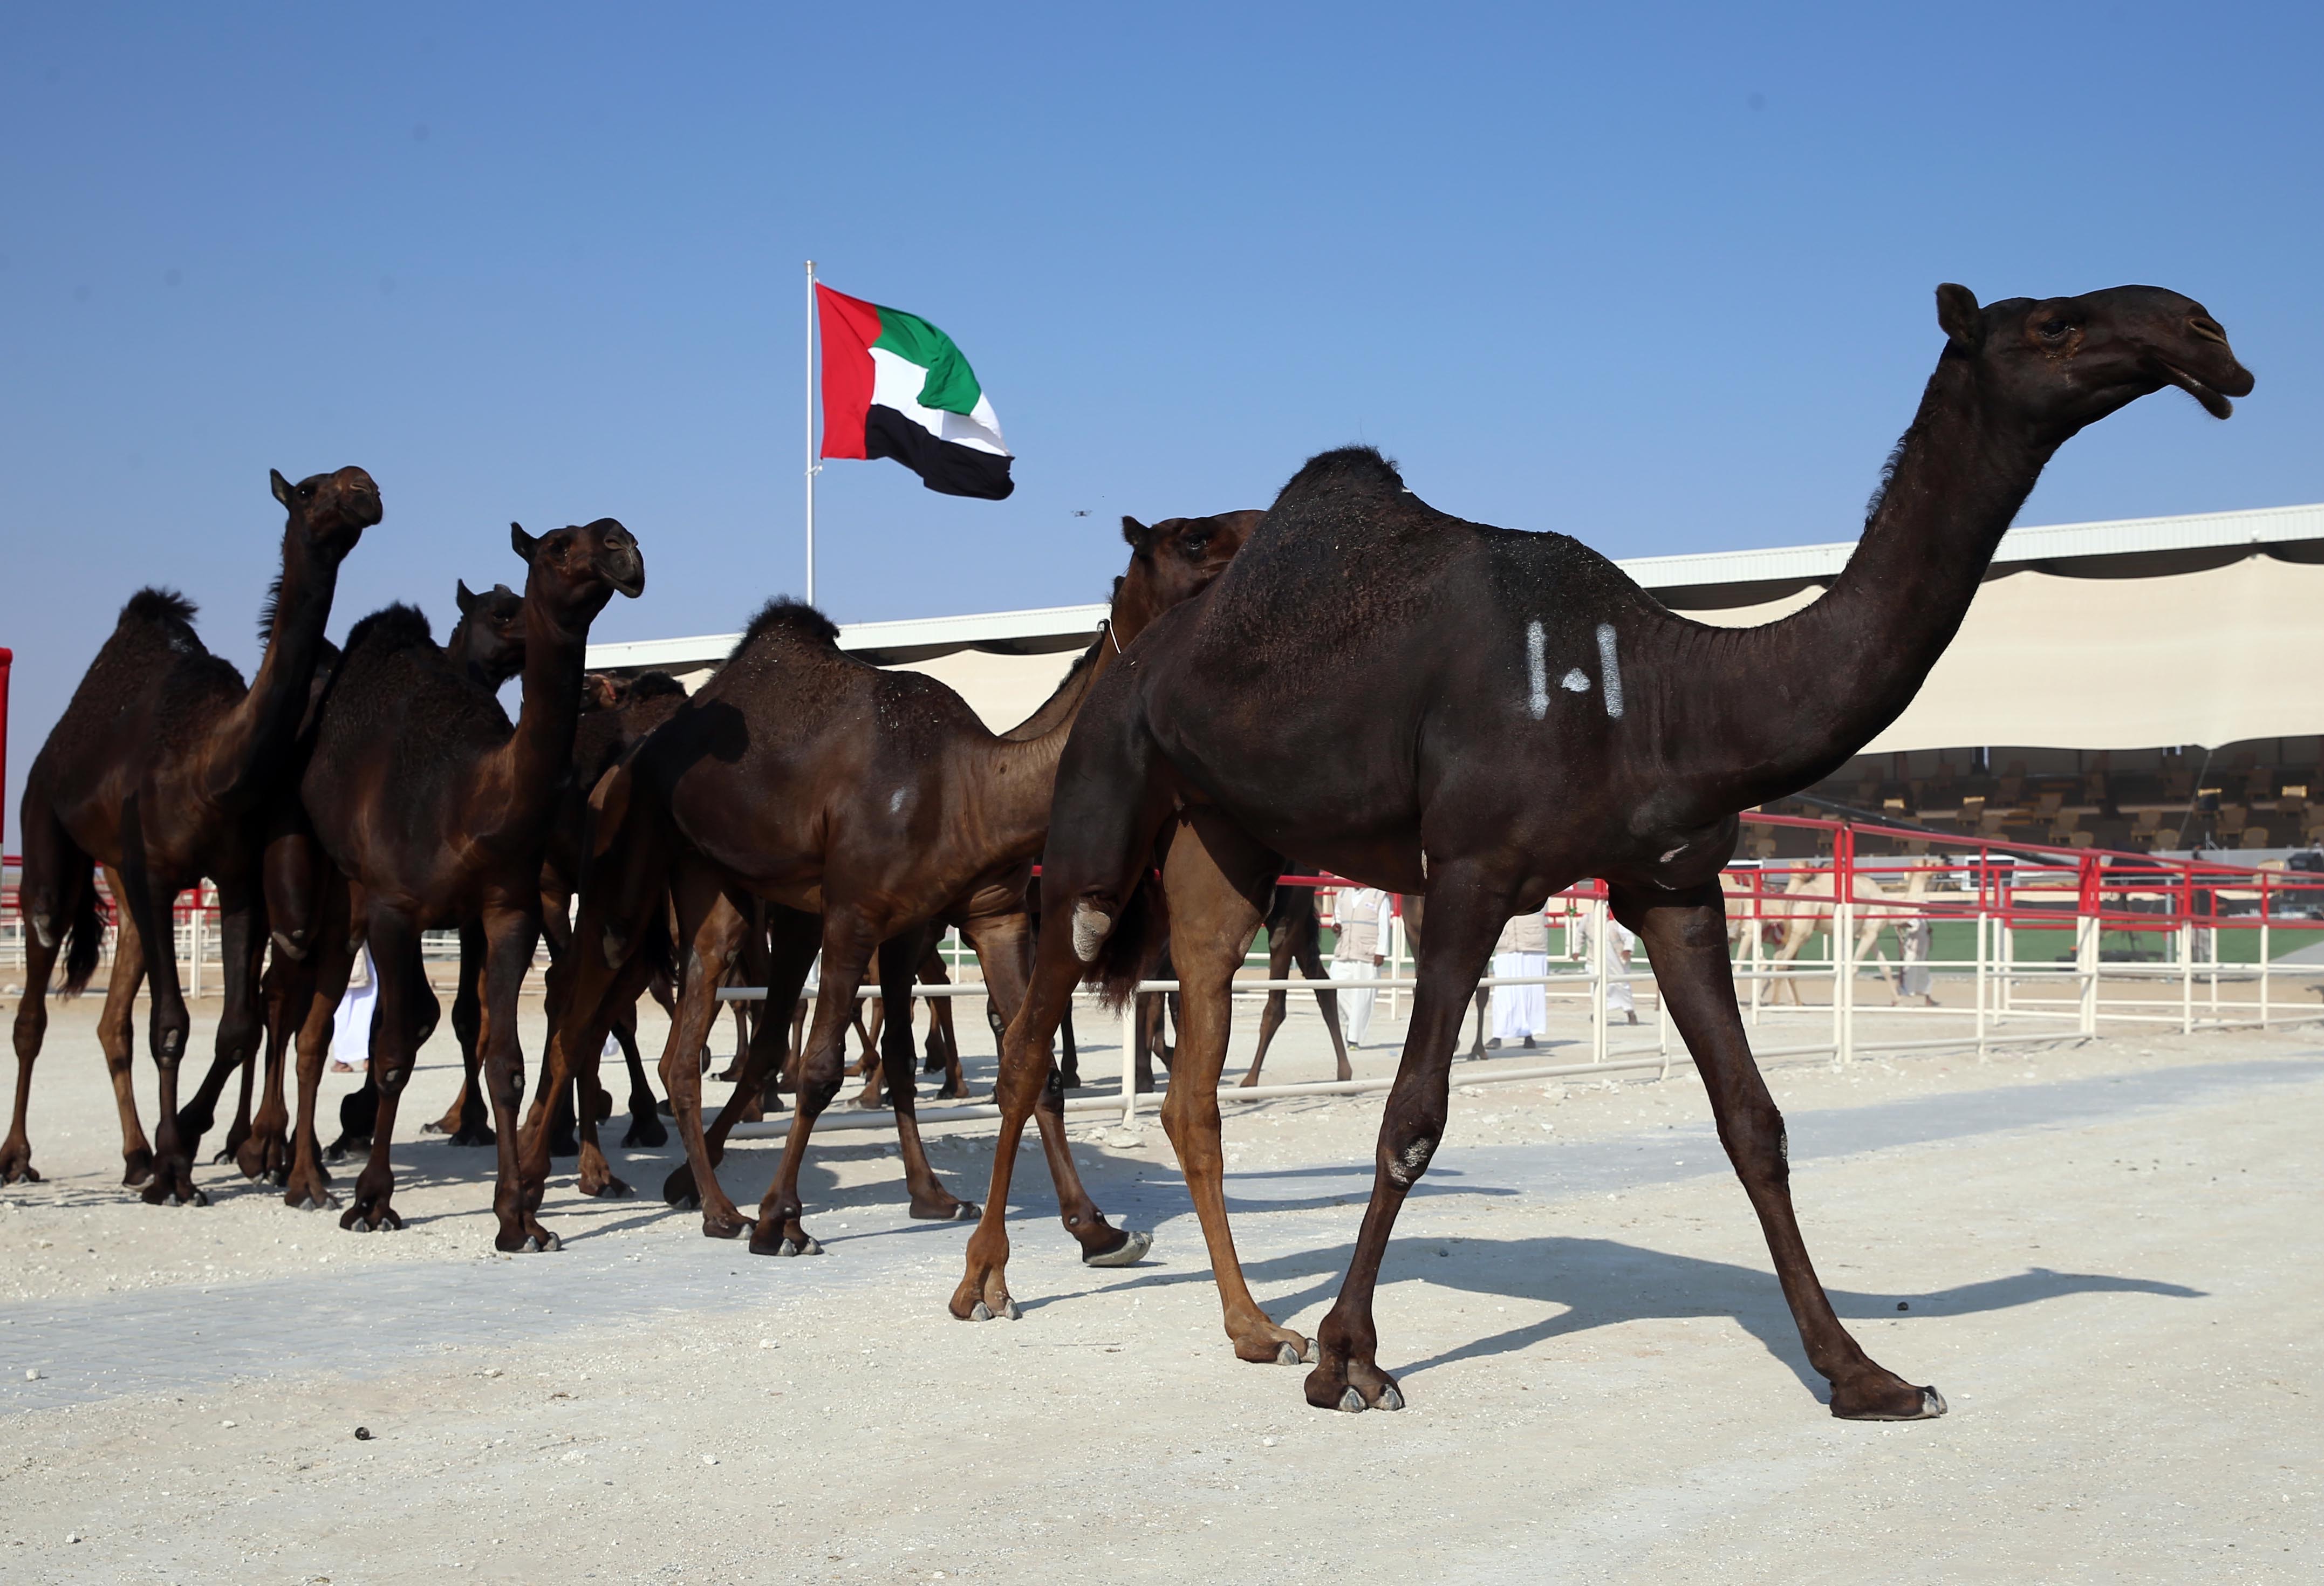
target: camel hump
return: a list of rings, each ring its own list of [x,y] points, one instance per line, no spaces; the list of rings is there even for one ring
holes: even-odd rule
[[[137,591],[125,604],[120,614],[120,622],[161,622],[191,625],[198,610],[196,604],[180,592],[157,586],[147,586]]]
[[[344,651],[350,657],[362,650],[374,650],[383,654],[416,647],[436,648],[429,621],[420,610],[406,604],[397,602],[358,621],[349,633]]]
[[[1275,504],[1277,511],[1317,497],[1328,496],[1342,500],[1370,496],[1394,497],[1408,493],[1397,466],[1371,446],[1354,446],[1324,452],[1311,457],[1280,491]]]
[[[770,600],[752,618],[736,648],[736,654],[764,636],[781,635],[836,650],[839,628],[816,607],[787,595]]]
[[[648,670],[632,679],[627,702],[633,704],[650,699],[666,697],[685,697],[685,687],[668,673],[657,670]]]

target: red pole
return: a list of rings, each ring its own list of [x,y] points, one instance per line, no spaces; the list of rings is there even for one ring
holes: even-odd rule
[[[5,788],[7,708],[13,651],[5,648],[0,648],[0,790]],[[0,846],[5,846],[5,792],[0,792]]]

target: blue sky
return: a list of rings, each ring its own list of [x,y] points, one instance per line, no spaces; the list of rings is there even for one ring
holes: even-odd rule
[[[1846,538],[1937,353],[1931,289],[1957,279],[1988,299],[2153,281],[2204,300],[2261,382],[2228,425],[2164,392],[2077,439],[2050,469],[2024,521],[2051,522],[2324,499],[2319,431],[2319,27],[2312,6],[1852,6],[882,8],[404,5],[391,7],[11,5],[0,18],[0,640],[17,652],[9,749],[9,846],[22,772],[133,588],[160,581],[198,598],[208,642],[248,669],[281,527],[265,480],[359,462],[380,480],[389,512],[344,570],[333,632],[393,597],[449,621],[453,582],[521,581],[504,530],[619,516],[646,549],[650,591],[600,619],[604,639],[724,631],[800,579],[802,259],[839,289],[920,312],[953,333],[975,364],[1019,455],[1017,495],[1001,505],[936,497],[894,464],[835,464],[820,488],[820,604],[843,621],[1095,600],[1124,558],[1115,522],[1262,504],[1305,455],[1354,438],[1379,444],[1435,505],[1490,522],[1571,532],[1615,557]]]

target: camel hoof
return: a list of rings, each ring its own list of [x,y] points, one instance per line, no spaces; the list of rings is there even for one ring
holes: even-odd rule
[[[593,1198],[624,1198],[632,1193],[632,1188],[627,1183],[609,1175],[604,1180],[594,1187],[584,1187],[582,1193]]]
[[[970,1319],[980,1322],[987,1322],[998,1318],[1014,1322],[1019,1320],[1021,1314],[1012,1298],[1004,1300],[1001,1310],[994,1312],[986,1302],[980,1301],[973,1307]]]
[[[659,1148],[668,1143],[668,1133],[652,1112],[632,1113],[632,1122],[622,1142],[625,1148]]]
[[[1342,1394],[1336,1407],[1344,1413],[1360,1414],[1369,1407],[1358,1389],[1351,1385]]]
[[[955,1202],[950,1209],[937,1207],[924,1211],[915,1205],[908,1213],[914,1220],[952,1222],[975,1222],[981,1215],[981,1209],[975,1203]]]
[[[1301,1362],[1312,1366],[1320,1364],[1320,1344],[1315,1341],[1311,1339],[1308,1342],[1305,1351],[1300,1358]]]
[[[561,1249],[561,1240],[552,1233],[543,1231],[537,1234],[528,1234],[513,1253],[553,1253]]]
[[[1388,1411],[1398,1411],[1405,1407],[1405,1403],[1397,1388],[1392,1384],[1386,1388],[1373,1407]]]
[[[142,1186],[152,1175],[153,1160],[150,1150],[141,1150],[124,1157],[124,1169],[122,1184],[127,1187]],[[23,1171],[29,1182],[39,1182],[39,1175],[32,1171],[27,1162]]]
[[[1864,1421],[1899,1422],[1933,1419],[1947,1415],[1949,1407],[1941,1394],[1932,1387],[1923,1386],[1918,1388],[1921,1397],[1918,1410],[1907,1413],[1870,1412],[1843,1415],[1835,1410],[1835,1417]]]
[[[1283,1365],[1296,1365],[1303,1363],[1303,1358],[1296,1347],[1288,1342],[1284,1342],[1278,1345],[1277,1363]]]
[[[425,1122],[421,1126],[423,1133],[433,1134],[440,1134],[447,1132],[440,1120]]]
[[[1126,1268],[1135,1265],[1145,1257],[1152,1244],[1152,1234],[1140,1231],[1125,1231],[1125,1237],[1121,1245],[1110,1251],[1084,1257],[1084,1265],[1099,1268]]]
[[[666,1203],[675,1208],[691,1210],[699,1208],[701,1200],[689,1166],[682,1166],[666,1177],[662,1194]]]

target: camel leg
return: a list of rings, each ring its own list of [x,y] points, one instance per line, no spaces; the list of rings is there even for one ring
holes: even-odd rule
[[[1151,778],[1151,743],[1138,722],[1094,722],[1085,713],[1082,724],[1094,729],[1068,753],[1078,761],[1074,780],[1060,779],[1061,797],[1043,860],[1041,910],[1046,927],[1039,933],[1031,982],[1003,1041],[994,1096],[1001,1113],[988,1195],[979,1225],[968,1241],[964,1276],[947,1306],[954,1318],[981,1320],[1017,1314],[1006,1284],[1008,1194],[1026,1119],[1037,1116],[1064,1224],[1081,1245],[1085,1264],[1131,1266],[1150,1249],[1151,1235],[1111,1227],[1082,1185],[1065,1139],[1061,1086],[1050,1058],[1051,1042],[1089,962],[1096,961],[1128,909],[1151,907],[1135,898],[1172,798]],[[1076,955],[1077,936],[1089,960]]]
[[[324,900],[323,860],[293,798],[291,808],[277,810],[261,857],[262,895],[272,947],[271,960],[260,982],[265,1031],[263,1085],[257,1111],[234,1149],[235,1164],[248,1180],[264,1176],[279,1185],[288,1177],[290,1118],[284,1092],[287,1055],[313,991],[317,914]],[[301,1011],[296,1016],[287,1011],[291,999]]]
[[[1319,1330],[1320,1361],[1305,1382],[1305,1398],[1317,1407],[1358,1411],[1370,1407],[1401,1409],[1404,1401],[1397,1382],[1379,1368],[1372,1298],[1396,1217],[1441,1141],[1448,1111],[1450,1065],[1469,1000],[1511,908],[1507,893],[1474,862],[1439,862],[1432,868],[1425,952],[1419,955],[1413,1011],[1396,1081],[1387,1101],[1377,1148],[1375,1183],[1351,1265],[1336,1302]]]
[[[97,1031],[115,1102],[123,1137],[124,1186],[137,1188],[152,1177],[153,1155],[138,1113],[134,1087],[134,1000],[144,976],[144,955],[132,918],[125,908],[120,914],[115,955]]]
[[[178,1130],[189,1157],[198,1156],[201,1136],[215,1123],[215,1105],[226,1076],[239,1073],[244,1078],[236,1122],[217,1160],[234,1160],[249,1126],[250,1078],[254,1074],[261,1025],[257,993],[267,935],[262,898],[247,876],[219,887],[222,1002],[211,1069],[178,1120]]]
[[[1914,1386],[1873,1362],[1840,1323],[1814,1271],[1797,1224],[1788,1185],[1788,1159],[1784,1123],[1751,1056],[1734,994],[1731,968],[1724,949],[1724,901],[1714,881],[1680,893],[1648,893],[1617,887],[1611,894],[1617,917],[1643,939],[1659,981],[1667,988],[1666,1004],[1707,1087],[1720,1137],[1762,1224],[1778,1277],[1812,1366],[1832,1385],[1831,1411],[1836,1417],[1865,1419],[1919,1419],[1944,1414],[1945,1403],[1932,1388]]]
[[[1256,1086],[1269,1045],[1287,1018],[1287,992],[1281,989],[1269,990],[1261,1014],[1257,1046],[1251,1063],[1240,1083],[1244,1087]],[[1270,929],[1268,942],[1268,979],[1273,982],[1286,979],[1292,954],[1288,933]]]
[[[861,1043],[861,1056],[853,1072],[866,1082],[855,1103],[860,1108],[875,1108],[882,1105],[884,1074],[880,1056],[881,1037],[887,1024],[887,1010],[884,1000],[867,1004],[859,999],[853,1008],[853,1028]],[[875,952],[870,973],[875,983],[879,983],[879,957]],[[908,1028],[908,1012],[905,1019]]]
[[[702,1209],[705,1237],[734,1239],[752,1225],[720,1185],[702,1124],[700,1048],[720,1013],[714,991],[724,982],[726,968],[740,948],[747,924],[743,913],[699,865],[685,865],[672,877],[671,887],[687,950],[678,1006],[660,1064],[662,1083],[672,1102],[673,1121],[687,1157],[686,1167],[665,1182],[664,1199],[674,1205],[698,1204]],[[743,1083],[748,1084],[756,1046],[745,1052]]]
[[[853,909],[834,908],[823,916],[823,971],[804,1057],[797,1065],[797,1102],[778,1170],[762,1201],[750,1245],[753,1254],[788,1256],[821,1253],[822,1247],[804,1228],[798,1181],[816,1120],[835,1097],[844,1077],[844,1040],[862,982],[879,941],[876,926]]]
[[[657,1148],[668,1144],[668,1132],[660,1121],[659,1103],[646,1075],[637,1041],[637,999],[632,998],[619,1009],[611,1022],[611,1031],[622,1050],[630,1083],[630,1122],[622,1142],[625,1148]],[[738,1038],[742,1038],[744,1029],[738,1025]]]
[[[143,855],[139,797],[132,796],[124,804],[121,831],[124,852],[122,876],[127,890],[123,901],[135,921],[143,949],[152,1003],[149,1014],[149,1046],[159,1077],[154,1174],[141,1194],[147,1204],[208,1204],[208,1198],[192,1183],[190,1160],[178,1130],[180,1068],[184,1057],[191,1022],[179,979],[174,950],[173,911],[179,890],[168,879],[152,875]]]
[[[796,1049],[784,1044],[796,1027],[794,1022],[763,1016],[755,1022],[751,1045],[742,1055],[736,1087],[704,1135],[705,1159],[712,1168],[722,1163],[725,1140],[737,1122],[757,1120],[765,1107],[781,1107],[775,1092],[782,1070]],[[819,946],[821,926],[818,916],[769,905],[763,917],[770,945],[766,971],[770,1007],[797,1001]],[[673,1205],[699,1205],[691,1161],[680,1165],[665,1182],[664,1199]]]
[[[285,1102],[284,1077],[285,1057],[297,1026],[287,1011],[294,999],[302,1010],[312,994],[312,965],[290,960],[277,948],[262,981],[265,1018],[264,1080],[259,1104],[249,1130],[236,1148],[235,1161],[247,1180],[264,1176],[280,1185],[288,1173],[288,1111]]]
[[[446,1112],[438,1119],[422,1124],[422,1132],[447,1135],[450,1144],[466,1147],[490,1147],[497,1142],[491,1126],[481,1079],[482,982],[484,973],[485,944],[481,920],[464,922],[460,928],[460,969],[450,1016],[463,1059],[463,1084]]]
[[[94,929],[94,870],[92,859],[74,844],[47,803],[44,792],[36,784],[27,788],[23,806],[24,847],[19,903],[26,959],[23,988],[13,1029],[17,1071],[11,1130],[0,1146],[0,1183],[41,1182],[41,1175],[32,1166],[28,1131],[28,1104],[32,1074],[45,1036],[48,998],[55,964],[77,928]],[[143,965],[129,933],[129,918],[122,914],[122,940],[116,943],[115,980],[124,956]],[[125,1157],[136,1117],[132,1103],[124,1130]],[[94,940],[82,948],[92,961],[97,945]],[[116,1096],[126,1093],[121,1083],[115,1082]],[[115,1000],[109,990],[106,1007],[109,1013]],[[144,1139],[140,1126],[135,1138],[142,1147]]]
[[[935,1094],[937,1100],[966,1099],[968,1093],[963,1071],[955,1026],[952,998],[929,999],[929,1030],[926,1044],[923,1072],[943,1072],[946,1077]]]
[[[1161,1118],[1182,1168],[1203,1229],[1222,1306],[1224,1327],[1239,1359],[1255,1362],[1296,1364],[1310,1355],[1307,1339],[1273,1323],[1250,1293],[1234,1245],[1223,1193],[1218,1081],[1224,1064],[1231,1029],[1232,979],[1256,934],[1282,862],[1213,810],[1198,807],[1181,818],[1181,829],[1170,846],[1164,874],[1171,908],[1173,960],[1183,989],[1177,1048]]]
[[[530,1128],[519,1116],[522,1059],[516,1017],[518,998],[531,966],[540,931],[538,900],[488,898],[482,914],[484,950],[480,1037],[484,1089],[491,1109],[496,1157],[495,1249],[509,1253],[558,1250],[561,1241],[539,1222],[537,1212],[547,1174],[546,1117],[537,1105]],[[550,1050],[542,1062],[544,1072],[558,1067],[558,1047],[571,1028],[576,999],[570,996],[554,1001],[561,1015],[549,1035]],[[584,951],[568,952],[552,969],[552,975],[577,967],[580,960],[600,959],[599,939],[593,936]],[[525,1173],[537,1153],[540,1177],[528,1181]]]
[[[291,1163],[285,1185],[285,1203],[295,1209],[320,1209],[339,1204],[327,1187],[331,1178],[322,1164],[315,1121],[318,1097],[331,1035],[332,1017],[346,991],[354,959],[347,884],[335,871],[323,877],[324,899],[309,973],[289,980],[282,1016],[287,1028],[294,1028],[299,1102],[292,1138]]]
[[[1472,1000],[1476,1020],[1474,1036],[1468,1056],[1472,1058],[1482,1057],[1486,1052],[1486,1037],[1490,994],[1488,989],[1480,988],[1473,992]]]
[[[980,1209],[955,1197],[939,1180],[927,1158],[917,1123],[916,1061],[910,1011],[918,965],[928,943],[927,925],[885,943],[879,957],[883,1000],[899,1010],[885,1025],[881,1053],[890,1102],[893,1110],[909,1200],[909,1216],[929,1221],[972,1221]]]
[[[401,910],[374,899],[368,911],[366,938],[377,978],[378,998],[370,1034],[368,1073],[379,1090],[367,1162],[357,1178],[350,1203],[339,1221],[342,1230],[400,1230],[404,1224],[391,1204],[393,1187],[392,1141],[398,1106],[426,1029],[436,1021],[435,998],[425,983],[420,929],[414,920]]]

